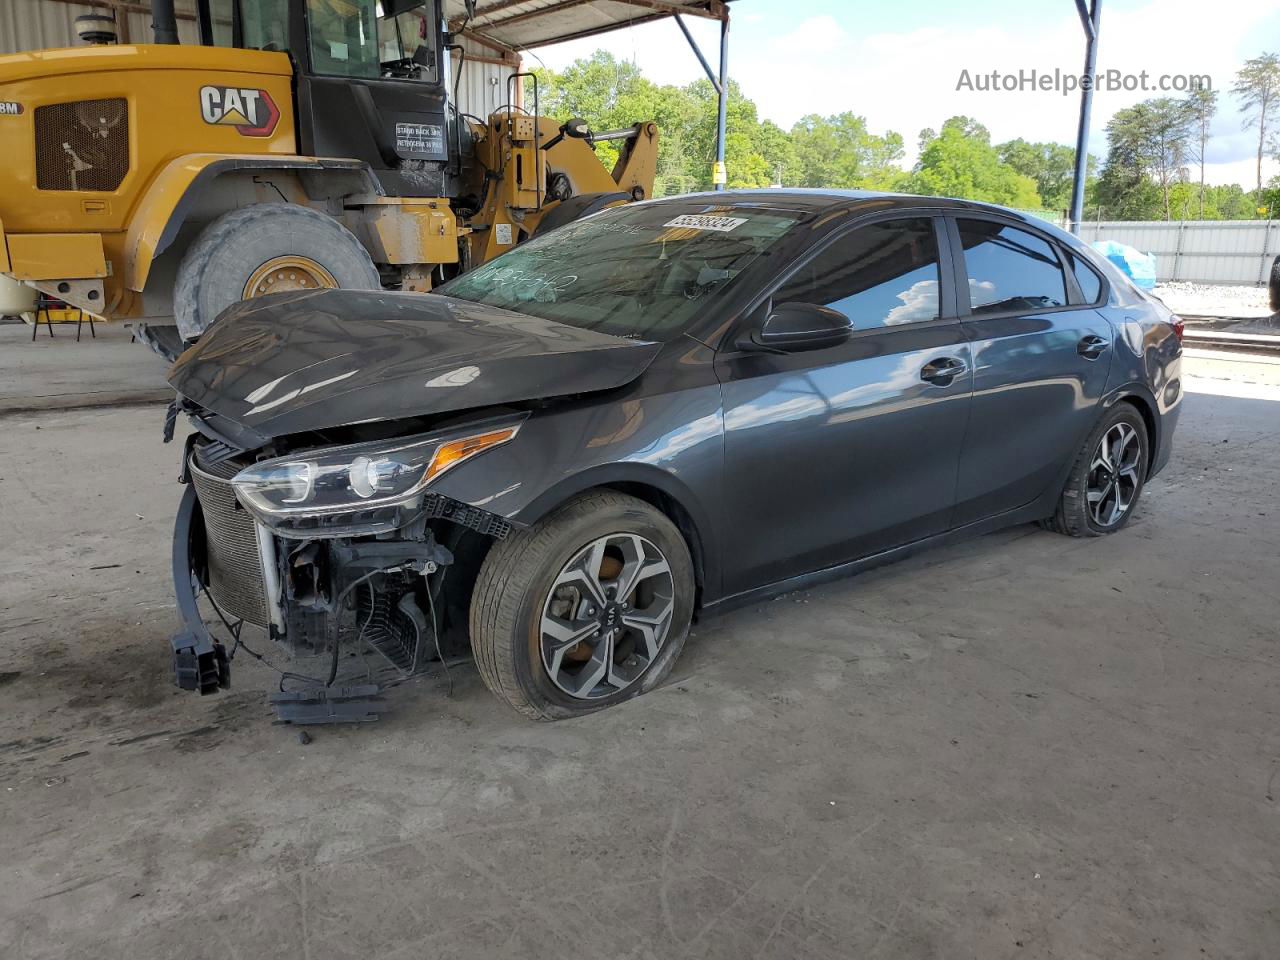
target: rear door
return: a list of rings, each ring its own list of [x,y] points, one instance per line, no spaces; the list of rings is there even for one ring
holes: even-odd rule
[[[749,322],[757,327],[773,306],[791,302],[820,304],[846,313],[855,328],[849,340],[836,346],[802,352],[772,353],[728,347],[716,359],[723,392],[725,435],[725,516],[734,518],[725,532],[725,587],[730,594],[844,562],[943,531],[949,522],[970,391],[969,348],[956,314],[947,248],[938,242],[942,219],[918,215],[857,226],[836,237],[782,281]]]
[[[984,215],[948,217],[954,249],[962,326],[971,344],[974,364],[974,393],[958,478],[954,525],[958,526],[1027,505],[1056,483],[1097,416],[1112,359],[1112,326],[1083,294],[1066,253],[1052,237],[1010,219]],[[1100,297],[1100,282],[1087,292]]]

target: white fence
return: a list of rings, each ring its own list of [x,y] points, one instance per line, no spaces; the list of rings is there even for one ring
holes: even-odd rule
[[[1280,221],[1237,220],[1231,221],[1109,221],[1080,223],[1080,239],[1090,243],[1099,240],[1116,240],[1155,256],[1158,281],[1186,281],[1203,283],[1263,285],[1268,279],[1272,262],[1280,252]]]

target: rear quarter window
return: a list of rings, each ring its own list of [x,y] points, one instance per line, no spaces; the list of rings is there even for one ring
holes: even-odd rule
[[[1014,312],[1032,312],[1066,306],[1068,302],[1066,280],[1058,255],[1049,243],[1035,234],[997,221],[958,218],[956,222],[962,244],[971,312],[976,316]]]

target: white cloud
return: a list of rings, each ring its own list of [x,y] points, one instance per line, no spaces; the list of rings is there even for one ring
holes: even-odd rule
[[[885,325],[893,325],[917,322],[934,318],[938,315],[938,280],[922,280],[915,283],[905,291],[896,294],[903,303],[891,309],[885,319]]]

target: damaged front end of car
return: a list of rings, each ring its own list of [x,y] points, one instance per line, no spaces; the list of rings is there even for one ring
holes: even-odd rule
[[[272,701],[282,718],[298,722],[371,719],[372,683],[352,685],[339,674],[344,652],[382,660],[401,677],[469,648],[468,615],[474,578],[490,545],[512,531],[512,507],[503,515],[437,492],[436,482],[491,450],[508,447],[533,415],[570,395],[615,389],[637,378],[661,346],[605,335],[517,313],[432,295],[323,290],[263,296],[231,307],[173,363],[167,379],[178,395],[164,427],[167,441],[182,417],[191,423],[181,469],[186,488],[176,525],[172,565],[182,628],[173,640],[176,679],[182,688],[207,693],[228,685],[230,661],[238,649],[256,656],[240,636],[245,626],[257,627],[301,661],[310,658],[320,665],[286,672]]]
[[[245,624],[260,628],[297,658],[328,659],[327,676],[283,675],[294,682],[271,697],[280,719],[303,723],[373,719],[377,685],[336,685],[342,652],[375,652],[400,676],[411,676],[445,655],[442,634],[458,617],[456,605],[441,597],[460,541],[468,533],[502,540],[512,528],[506,519],[430,491],[430,484],[454,466],[516,437],[524,414],[515,413],[456,428],[369,442],[312,447],[276,441],[245,450],[245,431],[234,439],[220,435],[211,418],[188,409],[195,431],[187,442],[182,479],[187,484],[175,526],[173,572],[182,627],[172,640],[177,685],[204,694],[229,686],[230,662]],[[199,609],[203,594],[227,636],[216,640]]]

